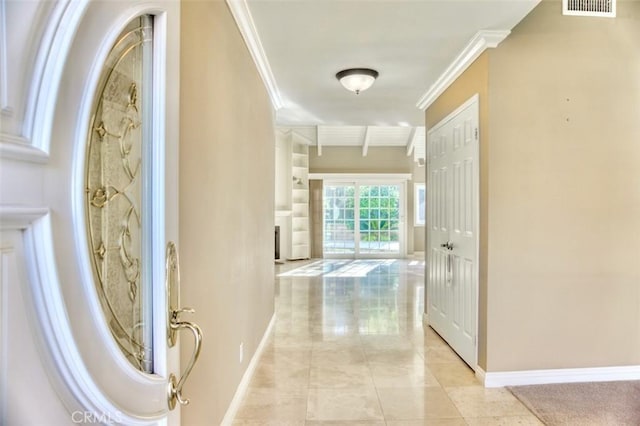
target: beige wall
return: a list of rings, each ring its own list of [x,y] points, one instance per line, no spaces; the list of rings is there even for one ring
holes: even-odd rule
[[[487,232],[488,192],[489,115],[488,90],[489,55],[485,52],[426,110],[426,123],[427,131],[434,126],[475,94],[479,94],[480,144],[479,156],[480,166],[480,228],[479,233],[480,245],[479,268],[479,304],[478,333],[478,364],[486,371],[487,313],[487,252],[488,236]],[[426,241],[425,256],[428,245],[428,241]],[[429,172],[427,165],[425,172]]]
[[[562,17],[560,0],[541,3],[490,56],[490,116],[488,252],[488,371],[630,365],[640,363],[640,2],[619,1],[617,19]]]
[[[362,147],[324,146],[322,149],[322,155],[318,156],[316,147],[311,146],[309,152],[309,169],[310,173],[411,173],[412,169],[412,157],[406,156],[406,148],[402,147],[369,147],[366,157],[362,157]]]
[[[192,404],[183,410],[182,421],[185,425],[220,424],[240,380],[273,314],[274,281],[273,270],[274,190],[274,129],[272,109],[265,88],[224,1],[182,1],[181,77],[180,198],[180,238],[183,305],[196,308],[194,319],[203,328],[204,340],[201,358],[185,388],[184,394],[192,399]],[[183,337],[183,367],[190,354],[190,339]],[[239,344],[244,343],[244,362],[239,364]]]
[[[640,121],[637,116],[640,109],[640,2],[619,1],[617,19],[562,17],[560,1],[543,1],[498,48],[485,52],[426,112],[428,129],[476,92],[480,93],[480,248],[479,365],[488,372],[542,369],[640,365],[640,215]]]

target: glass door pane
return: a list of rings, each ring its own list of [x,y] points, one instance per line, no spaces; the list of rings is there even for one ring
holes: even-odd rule
[[[358,185],[359,207],[359,254],[400,254],[400,185],[379,185]]]
[[[94,110],[87,145],[87,157],[85,174],[87,232],[97,292],[108,324],[115,340],[130,363],[140,370],[146,372],[153,372],[151,289],[149,258],[151,235],[149,231],[151,210],[147,208],[151,181],[148,177],[151,145],[150,136],[152,60],[152,17],[143,16],[134,20],[122,33],[113,47],[104,65],[100,82],[94,101]]]
[[[357,257],[394,257],[402,254],[401,238],[402,234],[401,225],[402,188],[401,184],[350,184],[325,182],[324,189],[324,252],[327,257],[342,255]]]
[[[328,184],[324,186],[324,251],[325,255],[348,254],[355,255],[355,232],[356,228],[355,213],[355,185],[351,184]]]

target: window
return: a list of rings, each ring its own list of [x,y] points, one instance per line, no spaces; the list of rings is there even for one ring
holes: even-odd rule
[[[414,226],[425,226],[426,219],[425,212],[425,183],[415,183],[414,186],[415,190],[414,201],[415,210],[414,217]]]

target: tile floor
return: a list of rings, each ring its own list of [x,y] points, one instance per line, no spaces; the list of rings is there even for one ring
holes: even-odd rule
[[[276,323],[233,425],[289,425],[293,426],[336,425],[406,426],[423,425],[538,425],[542,424],[516,399],[505,389],[484,389],[476,379],[473,372],[432,329],[423,329],[422,318],[424,295],[424,260],[323,260],[291,263],[276,266]]]

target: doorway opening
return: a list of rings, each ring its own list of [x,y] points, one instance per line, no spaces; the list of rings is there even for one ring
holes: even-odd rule
[[[402,257],[404,253],[404,224],[405,184],[398,182],[337,182],[325,181],[323,193],[323,250],[325,257],[373,258],[380,257],[391,258]]]

